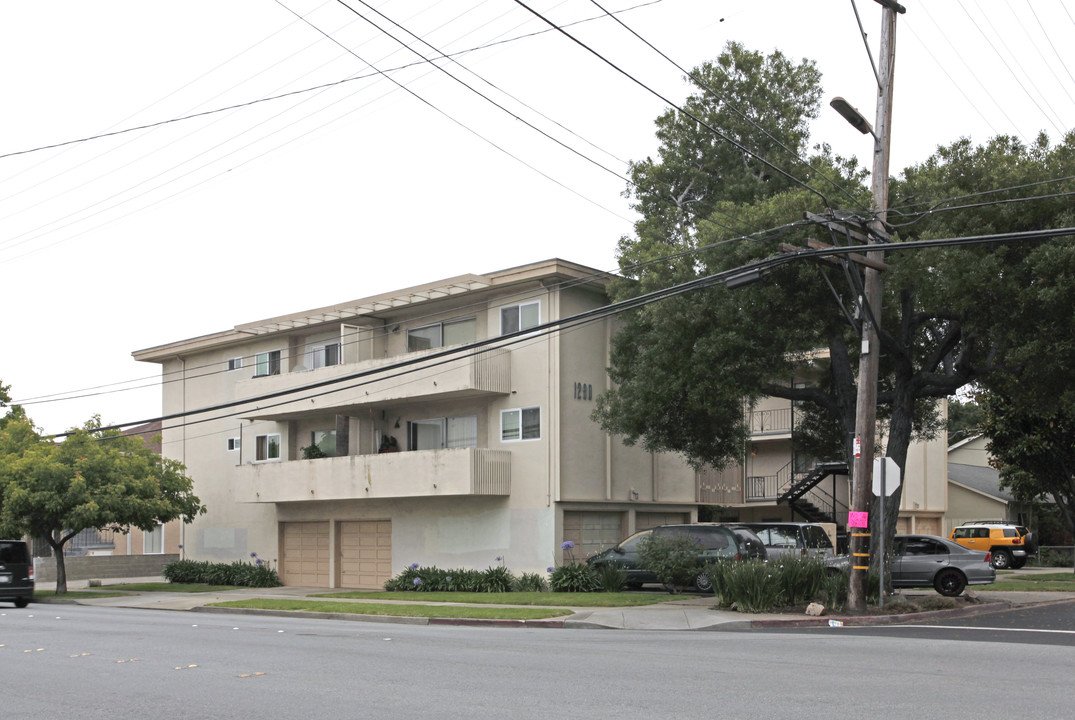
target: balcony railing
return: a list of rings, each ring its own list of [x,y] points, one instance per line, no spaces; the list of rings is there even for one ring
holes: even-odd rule
[[[753,410],[749,412],[748,417],[749,426],[751,435],[783,434],[793,432],[793,411],[791,407],[767,410]]]
[[[293,502],[448,496],[506,496],[510,494],[510,452],[476,448],[462,448],[348,456],[242,465],[237,468],[235,495],[239,502]]]

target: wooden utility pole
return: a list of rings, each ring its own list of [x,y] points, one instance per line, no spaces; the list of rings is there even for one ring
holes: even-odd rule
[[[865,266],[864,296],[860,302],[862,329],[862,341],[857,392],[851,507],[853,513],[867,513],[871,505],[872,493],[871,476],[875,447],[877,388],[880,348],[877,325],[881,318],[883,284],[880,270],[875,267]],[[876,0],[883,8],[879,57],[874,156],[872,169],[873,219],[870,224],[871,243],[886,237],[885,222],[887,218],[890,135],[895,47],[896,14],[906,10],[892,0]],[[849,583],[848,610],[861,613],[866,610],[866,574],[869,564],[869,528],[853,528],[849,526],[851,562]],[[867,252],[867,259],[883,264],[884,251]],[[875,527],[882,534],[885,529]]]

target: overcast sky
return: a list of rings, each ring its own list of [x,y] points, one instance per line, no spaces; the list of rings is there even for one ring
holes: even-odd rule
[[[57,1],[0,4],[0,307],[0,378],[20,401],[63,393],[90,397],[25,404],[31,417],[48,432],[61,432],[99,412],[106,422],[134,422],[160,413],[159,366],[134,363],[130,352],[281,314],[319,307],[470,272],[482,273],[554,257],[612,270],[617,239],[632,230],[633,215],[624,197],[626,163],[654,153],[653,120],[668,107],[654,93],[680,103],[689,92],[679,70],[584,0],[533,0],[527,4],[560,26],[596,17],[568,30],[638,83],[547,26],[514,0],[369,0],[402,30],[353,1],[295,0],[189,0],[180,4],[135,0]],[[1075,123],[1075,0],[908,2],[898,22],[892,153],[893,174],[964,135],[979,143],[1000,132],[1030,140],[1044,129],[1055,141]],[[876,84],[849,0],[602,0],[603,6],[680,65],[689,68],[718,55],[727,41],[818,62],[827,99],[843,95],[873,121]],[[825,105],[811,137],[869,165],[872,145]],[[331,84],[322,89],[58,148],[23,152]],[[873,0],[856,0],[875,59],[881,11]],[[442,65],[458,82],[422,59],[471,49]],[[575,150],[568,151],[514,117],[519,116]]]

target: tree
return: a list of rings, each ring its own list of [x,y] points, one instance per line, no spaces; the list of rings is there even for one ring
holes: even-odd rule
[[[0,483],[4,488],[4,503],[0,516],[0,524],[5,531],[45,538],[52,548],[57,568],[57,593],[65,593],[67,589],[63,547],[77,533],[88,528],[105,529],[126,532],[133,526],[146,531],[177,518],[187,521],[205,510],[192,491],[192,482],[181,463],[156,455],[140,437],[125,437],[116,431],[102,431],[99,418],[94,418],[61,442],[39,436],[27,420],[10,421],[0,432]]]
[[[1046,499],[1055,503],[1068,532],[1075,533],[1075,411],[1069,405],[1042,412],[1022,401],[1020,396],[997,391],[980,394],[984,411],[984,430],[990,439],[987,446],[991,463],[1000,473],[1002,487],[1009,488],[1018,499],[1031,502]]]
[[[948,407],[948,415],[947,432],[949,445],[977,436],[982,434],[982,425],[983,417],[981,407],[972,399],[961,399],[957,397],[949,398]]]
[[[858,274],[854,264],[841,268],[798,262],[781,265],[756,283],[733,290],[717,285],[676,296],[626,314],[613,342],[609,369],[614,388],[600,398],[594,416],[605,429],[649,449],[679,452],[693,463],[720,466],[740,460],[746,436],[743,407],[766,395],[792,400],[806,413],[811,434],[804,440],[817,458],[842,457],[851,465],[859,344],[854,291],[846,281]],[[1041,366],[1032,329],[1043,326],[1031,311],[1037,252],[1063,254],[1071,243],[1049,240],[887,254],[877,416],[886,423],[879,450],[904,470],[911,440],[931,437],[941,428],[935,404],[1002,368]],[[614,298],[622,299],[712,275],[784,253],[783,243],[847,244],[848,239],[817,227],[789,227],[805,210],[820,211],[819,191],[848,202],[851,209],[841,214],[866,224],[868,201],[857,166],[820,148],[807,165],[782,162],[803,184],[745,171],[725,154],[703,152],[720,143],[709,130],[673,111],[657,120],[662,160],[636,164],[635,208],[642,214],[634,236],[620,239],[620,273],[629,279],[611,285]],[[1065,197],[983,206],[980,201],[1005,201],[1025,196],[1032,182],[1075,175],[1075,135],[1071,135],[1054,148],[1043,135],[1032,147],[1002,136],[977,149],[964,139],[944,148],[892,184],[890,219],[902,240],[954,237],[1075,225],[1071,201]],[[744,93],[740,101],[754,104],[743,111],[750,117],[769,117],[782,111],[795,113],[778,131],[785,145],[803,155],[808,138],[798,130],[815,109],[820,90],[784,88],[782,94],[803,99],[791,108],[763,95]],[[764,62],[739,62],[750,54],[731,44],[715,65],[705,65],[707,81],[749,87],[761,84]],[[711,106],[710,115],[725,118],[728,104],[703,91],[692,95],[686,106]],[[902,489],[886,500],[886,528],[872,528],[874,536],[894,534]],[[1015,187],[976,198],[978,206],[953,210],[959,196]],[[1050,316],[1072,341],[1070,304],[1066,320],[1060,311]],[[684,187],[707,193],[686,205],[678,201]],[[759,137],[756,131],[738,120],[741,138]],[[804,72],[796,76],[803,84],[819,83],[817,75]],[[1075,188],[1069,180],[1051,186],[1047,194]],[[743,229],[780,228],[742,239]],[[791,378],[814,377],[810,387],[798,387]],[[1075,373],[1070,369],[1055,378],[1057,388]]]

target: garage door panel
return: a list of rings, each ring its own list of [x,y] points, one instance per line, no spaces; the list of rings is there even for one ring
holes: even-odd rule
[[[285,585],[298,586],[329,587],[329,522],[289,522],[281,524],[283,551],[281,566],[281,580]]]
[[[344,521],[339,524],[340,551],[338,561],[340,587],[363,589],[381,589],[392,574],[391,559],[391,521]]]

